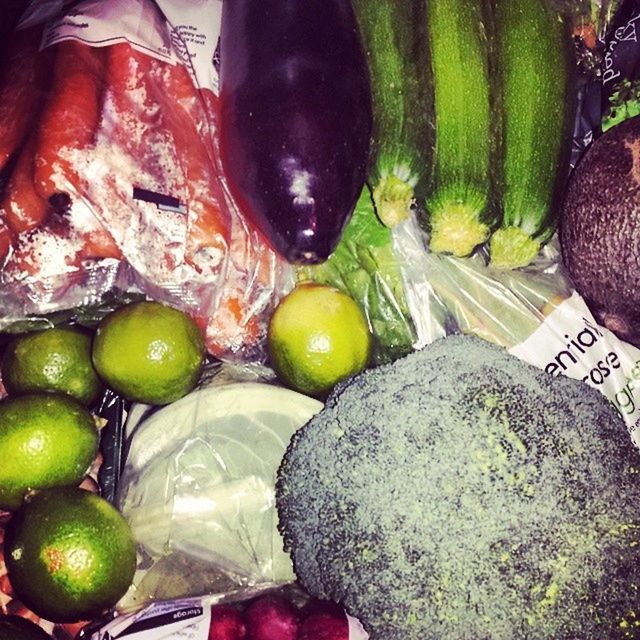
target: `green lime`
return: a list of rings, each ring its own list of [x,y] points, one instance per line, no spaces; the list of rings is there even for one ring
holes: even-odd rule
[[[61,394],[40,393],[8,397],[0,402],[0,500],[0,508],[8,510],[18,509],[28,491],[44,488],[80,483],[97,452],[99,437],[93,416],[85,407],[73,399]]]
[[[372,340],[366,318],[361,308],[351,297],[335,288],[325,285],[305,283],[299,285],[280,302],[271,319],[268,332],[268,349],[271,363],[279,378],[288,386],[307,395],[322,397],[339,381],[359,372],[367,366],[371,354]]]
[[[3,382],[9,394],[48,391],[64,393],[87,405],[94,403],[104,388],[93,366],[91,356],[91,336],[81,329],[69,327],[54,327],[17,336],[8,344],[0,363]]]
[[[0,640],[51,640],[51,636],[44,631],[44,629],[30,620],[19,616],[11,615],[0,615]]]
[[[4,552],[8,576],[17,597],[36,614],[53,622],[72,622],[96,618],[123,596],[132,582],[136,564],[135,544],[129,527],[122,515],[112,504],[96,494],[76,487],[44,489],[35,494],[12,516],[5,531]]]
[[[179,310],[152,301],[141,301],[124,306],[108,314],[98,326],[93,345],[93,361],[98,372],[108,386],[129,399],[145,403],[161,405],[175,401],[193,389],[199,378],[204,360],[204,341],[200,330],[191,318]]]

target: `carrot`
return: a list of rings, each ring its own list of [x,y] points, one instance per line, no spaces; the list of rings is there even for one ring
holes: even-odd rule
[[[36,192],[33,181],[34,173],[33,159],[36,142],[35,136],[31,135],[19,154],[17,162],[9,178],[0,207],[7,224],[14,233],[21,233],[32,230],[40,225],[48,215],[50,208],[48,203]]]
[[[122,253],[119,247],[109,232],[104,228],[82,234],[82,245],[80,249],[80,254],[83,259],[96,259],[109,258],[122,259]]]
[[[598,43],[598,40],[595,25],[584,22],[586,23],[579,24],[574,27],[573,32],[574,37],[582,41],[588,49],[595,50]]]
[[[214,356],[221,359],[229,359],[240,353],[252,356],[265,340],[268,322],[277,300],[275,295],[285,283],[286,274],[283,259],[266,245],[255,233],[249,233],[243,225],[239,224],[234,227],[233,239],[230,251],[231,263],[223,281],[219,302],[207,319],[205,338],[207,349]]]
[[[113,236],[96,216],[93,216],[93,220],[88,224],[85,222],[79,225],[75,222],[72,210],[70,218],[70,224],[78,229],[78,254],[81,259],[99,259],[108,258],[123,259],[122,251]]]
[[[152,79],[153,68],[159,62],[125,43],[110,46],[107,55],[106,74],[107,94],[106,103],[113,126],[112,139],[140,168],[139,174],[130,178],[142,181],[141,187],[178,198],[183,195],[185,179],[181,172],[180,162],[160,105],[156,98],[156,88]]]
[[[214,148],[209,137],[210,131],[206,108],[186,67],[180,64],[173,65],[161,63],[155,66],[157,86],[165,91],[164,112],[173,133],[178,155],[182,162],[184,172],[187,179],[188,209],[186,259],[196,265],[195,255],[204,248],[217,249],[223,256],[228,246],[231,223],[230,217],[216,170],[213,154]]]
[[[53,73],[53,84],[42,112],[38,129],[35,157],[35,187],[41,197],[56,204],[60,201],[64,206],[68,205],[71,191],[78,190],[79,178],[72,159],[73,151],[86,149],[93,144],[99,121],[104,80],[104,51],[99,48],[94,48],[73,40],[65,40],[56,45]],[[63,193],[62,199],[54,197]]]
[[[186,68],[181,65],[173,65],[153,58],[128,45],[110,46],[107,68],[107,79],[110,104],[117,124],[115,134],[122,148],[141,165],[142,173],[151,183],[140,186],[177,198],[186,208],[186,233],[185,260],[198,271],[215,266],[226,253],[230,231],[230,216],[225,206],[223,191],[218,181],[215,165],[211,156],[213,147],[209,141],[206,110]]]
[[[29,129],[33,126],[48,80],[51,55],[46,51],[39,53],[38,48],[41,30],[35,27],[14,32],[6,48],[9,54],[3,64],[0,76],[0,172],[5,168],[10,158],[16,153]]]

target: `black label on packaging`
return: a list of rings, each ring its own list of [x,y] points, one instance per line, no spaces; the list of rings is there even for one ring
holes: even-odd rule
[[[606,38],[601,78],[602,90],[602,108],[604,116],[611,122],[603,127],[606,128],[631,115],[635,115],[635,110],[640,104],[634,105],[640,97],[640,0],[623,0],[613,20]],[[617,109],[619,114],[611,113]]]
[[[200,617],[203,613],[203,608],[199,606],[191,606],[191,607],[175,610],[138,621],[134,623],[116,637],[120,638],[147,630],[163,627],[174,623],[178,621],[182,621]]]

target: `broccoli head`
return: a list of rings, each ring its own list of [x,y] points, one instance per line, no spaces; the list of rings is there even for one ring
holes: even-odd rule
[[[506,350],[471,336],[451,336],[393,363],[371,369],[339,385],[329,397],[324,409],[294,435],[279,469],[276,496],[281,531],[300,582],[312,595],[337,601],[362,621],[374,640],[521,640],[610,640],[640,637],[640,455],[632,445],[624,423],[604,396],[580,381],[552,376],[513,357]]]

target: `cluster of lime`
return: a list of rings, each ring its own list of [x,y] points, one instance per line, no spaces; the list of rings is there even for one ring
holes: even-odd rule
[[[188,393],[198,381],[204,360],[204,342],[199,329],[186,314],[155,302],[143,301],[124,306],[108,314],[93,333],[76,326],[57,326],[15,336],[5,348],[0,365],[2,380],[8,395],[0,405],[0,509],[12,512],[4,537],[4,554],[9,579],[14,592],[34,613],[54,623],[93,619],[119,600],[131,584],[136,564],[135,546],[128,524],[113,505],[98,495],[79,487],[99,449],[99,427],[93,412],[106,386],[129,399],[152,404],[167,404]],[[16,621],[2,620],[0,633],[14,633]]]
[[[17,596],[38,615],[55,623],[93,619],[120,599],[132,582],[136,562],[134,541],[126,521],[111,504],[99,496],[78,487],[96,455],[99,445],[99,430],[92,410],[104,395],[105,387],[131,400],[159,406],[170,403],[191,392],[201,375],[205,350],[201,331],[187,314],[156,302],[145,301],[128,304],[108,314],[93,332],[76,326],[57,326],[16,336],[6,347],[0,361],[1,379],[9,396],[0,402],[0,509],[13,512],[5,533],[4,550],[9,579]],[[330,286],[302,283],[284,297],[271,318],[267,338],[270,363],[283,384],[304,394],[322,398],[340,381],[366,368],[371,354],[371,335],[364,312],[351,297]],[[26,630],[16,636],[15,620],[0,620],[0,638],[29,637]]]

